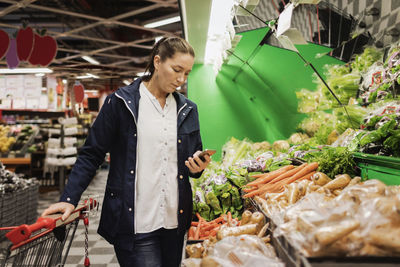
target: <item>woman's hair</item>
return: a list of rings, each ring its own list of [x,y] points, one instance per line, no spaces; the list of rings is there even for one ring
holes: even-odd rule
[[[185,40],[179,37],[164,37],[158,41],[153,48],[151,54],[150,60],[147,66],[145,71],[146,75],[142,77],[142,81],[149,81],[152,77],[154,73],[155,69],[154,64],[154,58],[157,54],[159,56],[162,62],[163,62],[169,58],[171,58],[178,52],[185,54],[189,54],[195,57],[194,51],[191,45]]]

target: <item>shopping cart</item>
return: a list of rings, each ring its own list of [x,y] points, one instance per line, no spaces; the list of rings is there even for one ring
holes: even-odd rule
[[[85,241],[85,266],[90,266],[88,255],[88,242],[87,237],[90,212],[98,209],[98,202],[92,198],[90,198],[76,208],[68,219],[64,221],[61,220],[61,214],[56,214],[44,217],[40,217],[33,225],[22,225],[14,227],[6,227],[0,228],[0,230],[12,230],[6,234],[7,240],[0,243],[1,248],[0,253],[0,267],[22,266],[43,267],[64,266],[72,242],[80,219],[84,221],[86,237]]]

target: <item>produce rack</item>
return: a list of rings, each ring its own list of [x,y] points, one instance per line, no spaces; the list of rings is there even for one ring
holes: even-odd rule
[[[385,156],[381,156],[356,152],[353,154],[356,162],[358,166],[361,170],[361,177],[365,179],[377,179],[383,182],[388,185],[400,185],[400,158]]]
[[[32,183],[27,187],[21,190],[4,194],[0,194],[0,227],[4,226],[17,225],[25,223],[33,223],[37,218],[38,195],[39,185],[38,183]],[[2,238],[3,240],[5,234],[4,231],[0,231],[0,242]]]
[[[278,237],[274,235],[274,231],[277,227],[273,221],[252,198],[250,202],[254,208],[261,212],[266,218],[269,225],[268,232],[271,237],[271,243],[275,249],[278,256],[286,265],[288,267],[350,267],[355,266],[366,267],[379,266],[392,267],[400,265],[400,257],[379,257],[375,256],[355,257],[306,257],[297,249],[296,249],[284,235],[278,236]]]

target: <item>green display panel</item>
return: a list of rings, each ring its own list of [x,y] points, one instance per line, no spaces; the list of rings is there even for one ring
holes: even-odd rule
[[[295,92],[303,88],[313,90],[317,87],[313,81],[313,71],[295,52],[267,45],[260,45],[269,28],[262,28],[243,33],[243,37],[227,62],[216,75],[211,65],[195,64],[188,80],[188,97],[198,105],[199,112],[201,132],[205,148],[217,149],[218,153],[212,158],[219,160],[221,156],[221,149],[224,143],[232,137],[242,139],[246,137],[255,142],[267,140],[272,143],[277,140],[286,139],[295,131],[299,122],[306,116],[297,112],[297,101]],[[319,56],[328,52],[329,48],[312,44],[299,46],[298,50],[305,59],[313,64],[322,75],[324,71],[323,66],[327,64],[342,64],[342,62],[326,55]]]

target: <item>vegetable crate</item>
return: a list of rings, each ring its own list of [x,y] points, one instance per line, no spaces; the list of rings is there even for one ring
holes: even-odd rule
[[[375,179],[379,180],[383,182],[387,185],[400,185],[400,158],[384,156],[380,156],[362,153],[357,152],[352,155],[354,155],[354,159],[361,170],[361,177],[364,179]]]

